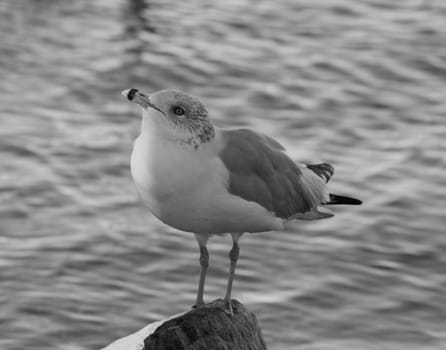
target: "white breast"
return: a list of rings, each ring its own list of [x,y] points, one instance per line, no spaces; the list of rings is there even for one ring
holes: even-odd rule
[[[199,233],[254,232],[264,231],[282,228],[282,221],[256,203],[247,201],[239,197],[229,194],[227,187],[229,175],[227,170],[218,156],[218,140],[211,144],[195,149],[189,145],[183,145],[163,138],[153,132],[144,132],[136,139],[131,159],[131,172],[139,194],[152,213],[165,223],[180,230]]]
[[[200,180],[200,166],[199,158],[193,156],[193,153],[182,148],[170,141],[164,140],[157,137],[150,137],[147,135],[141,134],[135,141],[131,159],[131,173],[139,193],[146,204],[149,208],[156,216],[161,217],[161,209],[164,202],[169,201],[174,197],[189,191],[198,185]]]

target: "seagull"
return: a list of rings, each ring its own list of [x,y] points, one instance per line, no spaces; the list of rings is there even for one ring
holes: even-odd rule
[[[200,275],[194,307],[204,306],[204,291],[206,274],[209,263],[208,240],[212,235],[230,234],[232,238],[232,247],[229,253],[230,267],[224,301],[231,311],[231,294],[236,265],[239,255],[239,239],[245,233],[283,230],[285,224],[293,219],[312,220],[328,218],[334,215],[321,206],[336,204],[358,205],[362,203],[358,199],[329,193],[326,184],[334,173],[333,167],[328,163],[305,165],[294,162],[285,152],[284,147],[271,137],[248,129],[230,129],[218,128],[212,124],[206,109],[199,99],[181,91],[167,89],[151,94],[133,88],[121,92],[127,99],[137,104],[142,110],[141,133],[135,140],[131,160],[131,174],[140,197],[153,215],[171,227],[194,234],[199,246]]]

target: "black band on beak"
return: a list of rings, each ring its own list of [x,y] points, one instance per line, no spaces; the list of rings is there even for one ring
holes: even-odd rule
[[[131,89],[130,90],[127,95],[127,99],[130,101],[132,101],[134,99],[135,95],[138,91],[138,90],[133,88]]]

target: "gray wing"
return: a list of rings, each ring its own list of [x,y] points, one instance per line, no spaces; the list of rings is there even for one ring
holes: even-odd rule
[[[228,188],[229,192],[246,200],[256,202],[279,217],[286,219],[298,213],[304,213],[315,208],[324,200],[325,187],[323,181],[308,169],[299,167],[285,154],[282,145],[268,136],[256,133],[248,129],[223,131],[225,146],[221,151],[220,156],[230,174]]]

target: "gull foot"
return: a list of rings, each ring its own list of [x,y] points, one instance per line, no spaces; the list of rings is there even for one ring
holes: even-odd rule
[[[232,301],[230,300],[220,299],[216,302],[218,302],[218,305],[219,309],[225,313],[231,318],[235,315],[234,314],[232,306]]]
[[[232,304],[232,300],[218,299],[206,304],[204,303],[200,304],[196,304],[191,307],[192,310],[194,310],[202,308],[217,308],[228,315],[231,319],[234,315]]]
[[[191,308],[192,310],[200,308],[205,306],[205,303],[203,302],[199,303],[197,303],[192,306]]]
[[[234,314],[233,311],[231,300],[225,300],[226,307],[224,309],[225,313],[226,313],[232,318]]]

